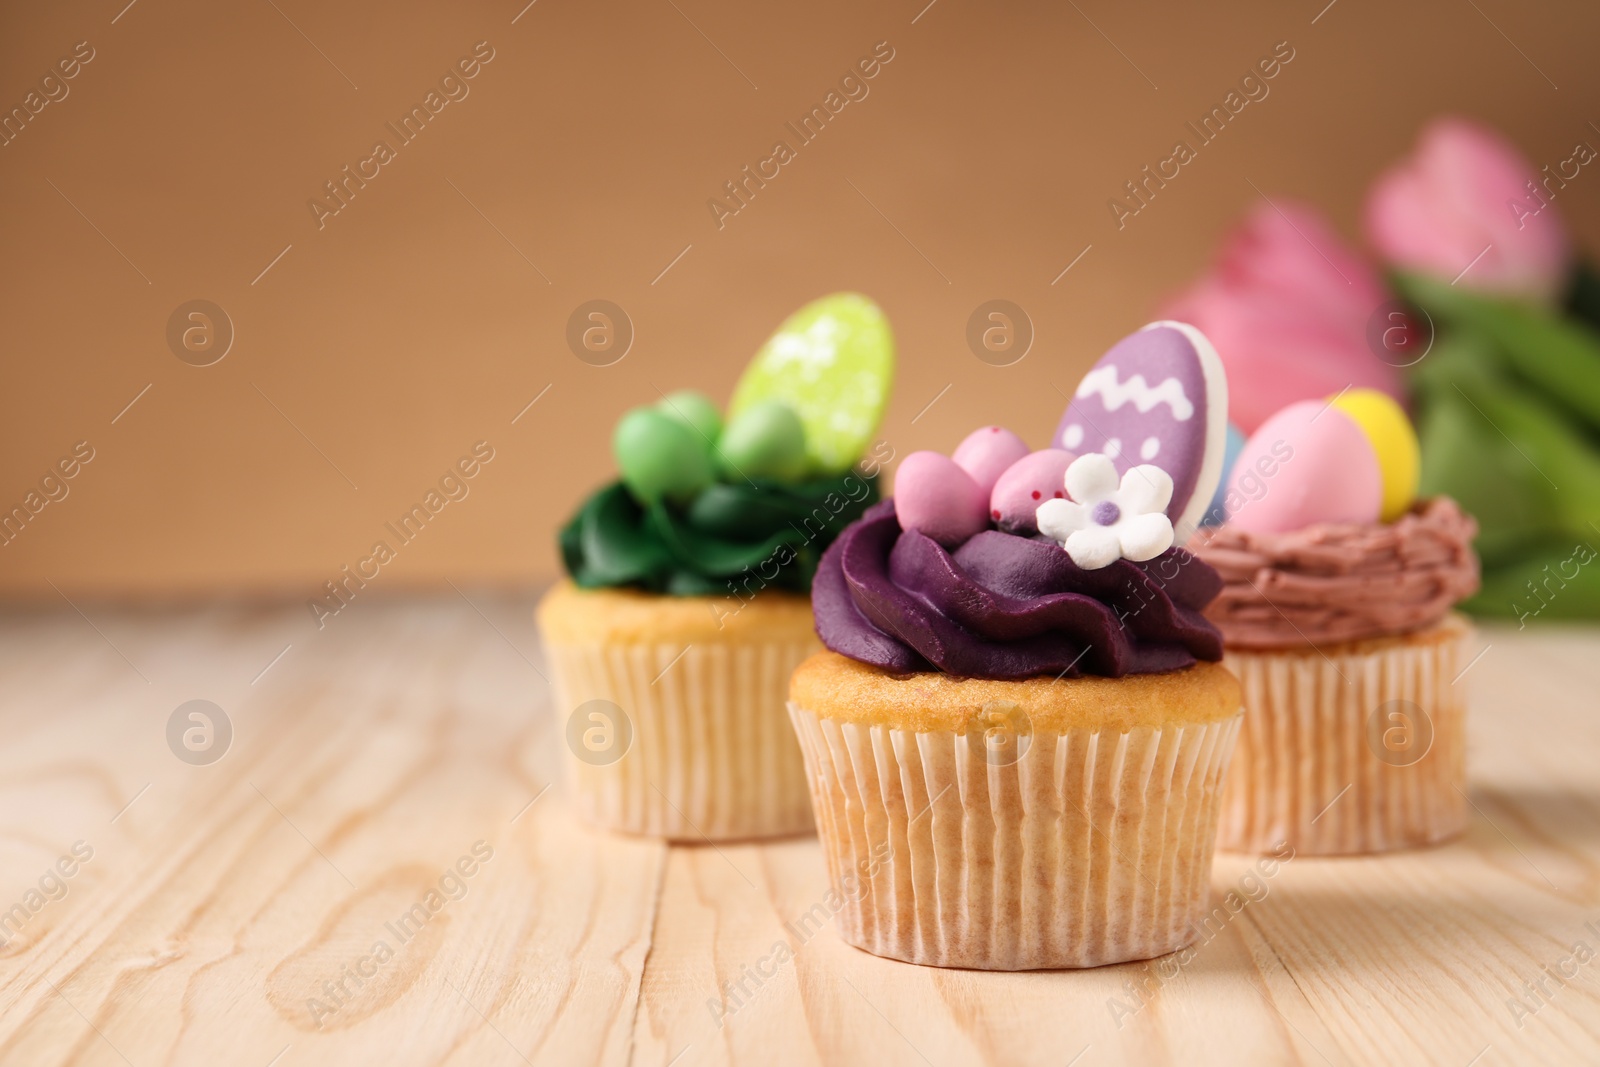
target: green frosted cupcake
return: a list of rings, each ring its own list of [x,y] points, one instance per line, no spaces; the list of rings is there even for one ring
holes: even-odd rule
[[[683,840],[755,838],[808,832],[813,826],[803,761],[785,710],[792,670],[817,648],[808,595],[821,555],[834,538],[878,499],[877,473],[893,452],[872,440],[887,399],[893,364],[893,342],[882,311],[861,295],[839,294],[811,303],[786,321],[756,356],[736,389],[726,416],[702,393],[678,392],[624,414],[612,437],[620,477],[588,497],[558,535],[567,579],[543,599],[537,612],[565,728],[575,802],[586,819],[611,829]]]

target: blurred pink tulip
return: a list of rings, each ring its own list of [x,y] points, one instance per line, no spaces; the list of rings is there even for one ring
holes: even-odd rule
[[[1370,266],[1342,241],[1327,222],[1311,208],[1281,201],[1260,204],[1225,241],[1209,274],[1166,304],[1161,316],[1194,324],[1212,340],[1229,375],[1229,419],[1248,435],[1273,413],[1296,401],[1330,396],[1348,387],[1372,387],[1403,399],[1398,372],[1369,348],[1366,328],[1373,314],[1392,297]]]
[[[1570,253],[1567,235],[1538,171],[1508,142],[1491,130],[1458,118],[1440,118],[1424,129],[1413,155],[1378,178],[1368,196],[1364,223],[1370,244],[1393,266],[1454,280],[1481,291],[1554,302],[1565,280]]]

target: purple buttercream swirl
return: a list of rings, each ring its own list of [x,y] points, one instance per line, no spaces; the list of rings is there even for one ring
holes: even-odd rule
[[[981,532],[951,552],[918,531],[901,532],[892,499],[873,506],[825,551],[811,590],[817,630],[825,646],[838,653],[898,674],[935,669],[959,676],[995,679],[1164,672],[1222,658],[1221,634],[1200,612],[1223,587],[1217,571],[1180,547],[1145,562],[1121,560],[1097,571],[1080,569],[1056,543],[989,530]]]

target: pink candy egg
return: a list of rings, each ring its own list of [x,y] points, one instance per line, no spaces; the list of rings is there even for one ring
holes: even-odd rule
[[[907,456],[896,471],[894,486],[894,501],[897,517],[903,530],[916,529],[946,547],[955,547],[987,527],[986,496],[970,474],[949,457],[930,451],[918,451]]]
[[[1037,532],[1036,511],[1045,499],[1065,498],[1064,479],[1066,469],[1077,457],[1071,452],[1059,449],[1047,449],[1030,453],[1015,462],[1000,475],[990,495],[988,517],[1006,532],[1027,535]]]
[[[1382,500],[1382,481],[1378,458],[1369,438],[1352,418],[1323,400],[1306,400],[1284,408],[1266,420],[1245,443],[1231,471],[1224,502],[1230,525],[1254,533],[1290,532],[1321,523],[1372,523],[1378,519]]]
[[[998,479],[1009,467],[1029,454],[1029,449],[1026,443],[1014,433],[1000,426],[989,426],[978,429],[967,436],[951,455],[954,462],[970,474],[986,497],[991,493]]]

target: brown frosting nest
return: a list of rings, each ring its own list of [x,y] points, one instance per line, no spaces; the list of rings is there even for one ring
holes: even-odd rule
[[[1393,524],[1324,524],[1286,533],[1256,534],[1226,526],[1198,531],[1187,547],[1221,574],[1225,588],[1203,613],[1221,629],[1227,646],[1244,649],[1280,649],[1401,634],[1431,626],[1479,588],[1479,562],[1470,545],[1478,526],[1452,499],[1441,497],[1423,501]]]

